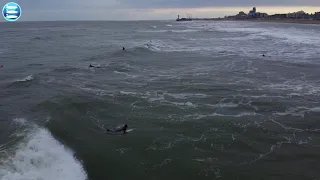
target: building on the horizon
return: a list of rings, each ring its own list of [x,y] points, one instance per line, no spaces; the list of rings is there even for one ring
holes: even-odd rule
[[[307,18],[307,14],[303,11],[301,9],[301,11],[290,13],[287,14],[287,18],[291,18],[298,19]]]
[[[266,13],[261,13],[259,12],[255,14],[255,18],[264,18],[268,17],[268,14]]]
[[[247,14],[242,11],[240,11],[237,15],[231,16],[225,16],[225,19],[235,19],[239,20],[244,19],[262,18],[264,18],[268,17],[268,14],[266,13],[257,12],[256,9],[256,7],[252,7],[254,8],[248,12],[250,13]]]
[[[249,17],[254,17],[256,13],[256,7],[253,7],[253,9],[249,11],[248,16]]]
[[[265,18],[269,15],[266,13],[257,12],[256,7],[253,7],[253,9],[249,11],[248,15],[246,16],[249,18]]]
[[[314,19],[319,20],[320,20],[320,12],[315,12],[314,17]]]
[[[246,19],[247,18],[247,14],[246,14],[242,11],[241,11],[233,18],[238,19]]]
[[[266,19],[275,20],[280,19],[278,20],[294,19],[313,20],[320,20],[320,12],[316,12],[313,14],[309,14],[303,11],[303,10],[291,13],[283,14],[278,14],[268,15],[267,13],[257,12],[257,8],[253,6],[252,10],[250,10],[248,14],[247,14],[242,11],[240,11],[237,15],[227,16],[221,19],[236,20],[255,19]]]
[[[271,19],[285,19],[287,16],[287,14],[273,14],[275,15],[270,15],[266,18]]]

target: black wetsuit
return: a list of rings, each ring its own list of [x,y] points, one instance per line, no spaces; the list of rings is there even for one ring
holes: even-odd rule
[[[91,63],[89,67],[101,68],[99,66],[95,67],[97,66],[92,66]]]

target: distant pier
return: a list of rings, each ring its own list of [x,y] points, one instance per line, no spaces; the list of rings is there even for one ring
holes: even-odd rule
[[[179,14],[178,17],[176,20],[177,21],[197,21],[212,20],[222,20],[222,18],[192,18],[191,14],[190,16],[189,14],[187,18],[180,18]]]
[[[193,20],[191,16],[192,15],[188,15],[188,17],[186,18],[180,18],[179,14],[178,17],[176,20],[177,21],[192,21]]]

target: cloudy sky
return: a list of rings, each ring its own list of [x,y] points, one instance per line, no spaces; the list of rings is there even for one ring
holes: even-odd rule
[[[175,19],[179,13],[182,18],[188,14],[192,14],[193,17],[222,17],[225,15],[232,15],[242,11],[248,12],[253,6],[256,6],[259,12],[265,12],[269,14],[280,13],[295,12],[293,11],[303,10],[307,12],[312,13],[316,11],[320,11],[320,0],[15,0],[22,7],[22,15],[19,21],[35,21],[58,20],[162,20]],[[6,3],[12,0],[0,0],[0,6],[3,7]],[[0,21],[4,21],[4,18],[0,18]]]

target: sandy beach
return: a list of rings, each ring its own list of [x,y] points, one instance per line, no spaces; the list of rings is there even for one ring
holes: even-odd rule
[[[231,20],[225,19],[221,19],[216,21],[241,21],[258,22],[268,22],[285,23],[291,23],[308,24],[320,24],[320,20],[297,20],[291,19],[293,20],[289,19],[254,19],[248,20],[250,19],[240,20]]]

